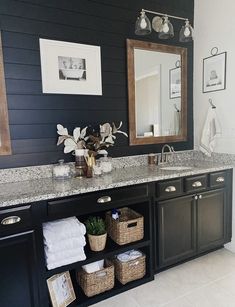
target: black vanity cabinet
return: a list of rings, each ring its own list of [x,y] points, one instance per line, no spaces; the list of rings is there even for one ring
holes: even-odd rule
[[[220,189],[212,191],[206,192],[199,194],[197,204],[197,232],[198,236],[197,239],[198,247],[198,251],[201,252],[209,250],[217,246],[223,245],[226,241],[226,223],[230,217],[227,214],[226,189]]]
[[[155,214],[155,271],[172,265],[189,258],[199,255],[204,252],[209,251],[222,246],[231,240],[232,197],[232,173],[231,170],[220,172],[164,181],[156,183],[155,202],[154,208]]]
[[[39,306],[39,287],[37,269],[37,257],[35,237],[35,232],[31,228],[31,206],[26,206],[19,208],[0,211],[0,257],[1,261],[0,266],[0,307],[17,307],[22,306],[26,307]]]
[[[54,199],[0,209],[0,307],[51,307],[47,285],[47,278],[69,270],[76,295],[76,301],[69,306],[85,307],[117,294],[153,280],[154,272],[158,272],[170,266],[192,258],[220,247],[231,240],[232,196],[232,170],[217,172],[129,186],[121,187]],[[106,212],[114,208],[122,208],[127,207],[141,214],[144,218],[144,236],[141,240],[120,246],[109,238],[104,250],[98,253],[90,251],[89,244],[85,245],[86,260],[53,269],[48,271],[45,264],[42,224],[49,221],[75,216],[83,223],[89,215],[98,215],[105,218]],[[86,297],[77,282],[77,273],[83,265],[102,259],[112,259],[115,255],[133,249],[138,249],[146,255],[146,273],[144,277],[124,285],[115,280],[115,286],[111,290],[92,297]]]
[[[157,211],[158,221],[159,241],[158,239],[159,253],[159,266],[162,267],[166,266],[195,255],[196,251],[196,235],[195,231],[196,219],[196,212],[195,201],[192,196],[186,196],[159,202]]]

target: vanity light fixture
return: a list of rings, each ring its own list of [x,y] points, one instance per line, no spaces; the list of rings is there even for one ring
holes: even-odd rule
[[[142,9],[140,13],[140,15],[137,19],[135,29],[135,34],[138,35],[147,35],[151,33],[152,29],[156,32],[158,32],[158,37],[161,39],[168,39],[174,37],[174,30],[173,26],[170,21],[169,18],[171,18],[185,21],[185,25],[183,25],[180,31],[179,36],[179,41],[182,42],[191,42],[193,39],[193,29],[189,22],[190,21],[186,18],[170,15],[165,14],[153,11]],[[152,23],[152,27],[150,21],[146,14],[147,13],[155,15],[157,15],[153,18]]]
[[[147,35],[151,33],[152,29],[151,30],[151,25],[150,21],[147,16],[146,17],[145,11],[142,10],[139,17],[137,18],[135,30],[135,34],[138,35]]]
[[[169,20],[167,15],[165,15],[162,20],[162,26],[159,32],[158,37],[161,39],[168,39],[174,37],[174,31],[173,26]]]

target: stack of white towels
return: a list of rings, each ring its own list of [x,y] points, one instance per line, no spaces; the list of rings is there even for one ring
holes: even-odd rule
[[[69,217],[71,218],[62,219],[50,222],[44,223],[43,228],[44,244],[46,264],[49,270],[65,265],[76,262],[81,261],[86,259],[86,256],[84,252],[84,246],[86,245],[86,241],[85,237],[86,231],[85,225],[80,222],[76,217]]]

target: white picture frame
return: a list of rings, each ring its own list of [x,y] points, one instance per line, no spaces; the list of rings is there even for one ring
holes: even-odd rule
[[[42,84],[42,89],[43,93],[62,94],[96,95],[102,95],[101,57],[101,52],[99,46],[88,45],[82,44],[51,40],[41,38],[39,39],[40,49]]]
[[[169,93],[170,99],[181,98],[181,67],[175,67],[177,68],[170,69],[169,74]]]
[[[203,60],[203,93],[218,91],[226,89],[226,64],[227,52],[224,52],[219,54],[213,55],[204,59]]]
[[[53,307],[66,307],[76,299],[75,293],[73,287],[69,271],[66,271],[66,272],[54,275],[48,279],[47,278],[47,283],[51,301]]]

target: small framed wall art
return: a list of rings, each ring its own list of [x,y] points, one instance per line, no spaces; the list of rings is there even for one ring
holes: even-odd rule
[[[181,97],[181,67],[179,66],[175,68],[169,70],[169,83],[170,99],[179,98]]]
[[[41,74],[42,72],[42,85],[43,93],[64,94],[98,95],[102,95],[101,61],[100,47],[96,46],[74,43],[51,40],[43,39],[40,38]]]
[[[226,88],[226,64],[227,52],[224,52],[219,54],[217,53],[218,49],[217,47],[216,47],[211,50],[215,49],[217,50],[215,54],[211,51],[211,56],[204,59],[203,60],[203,93],[218,91],[223,90]]]
[[[55,307],[66,307],[76,299],[69,271],[59,274],[57,274],[47,279],[47,283],[51,300],[52,306]]]

